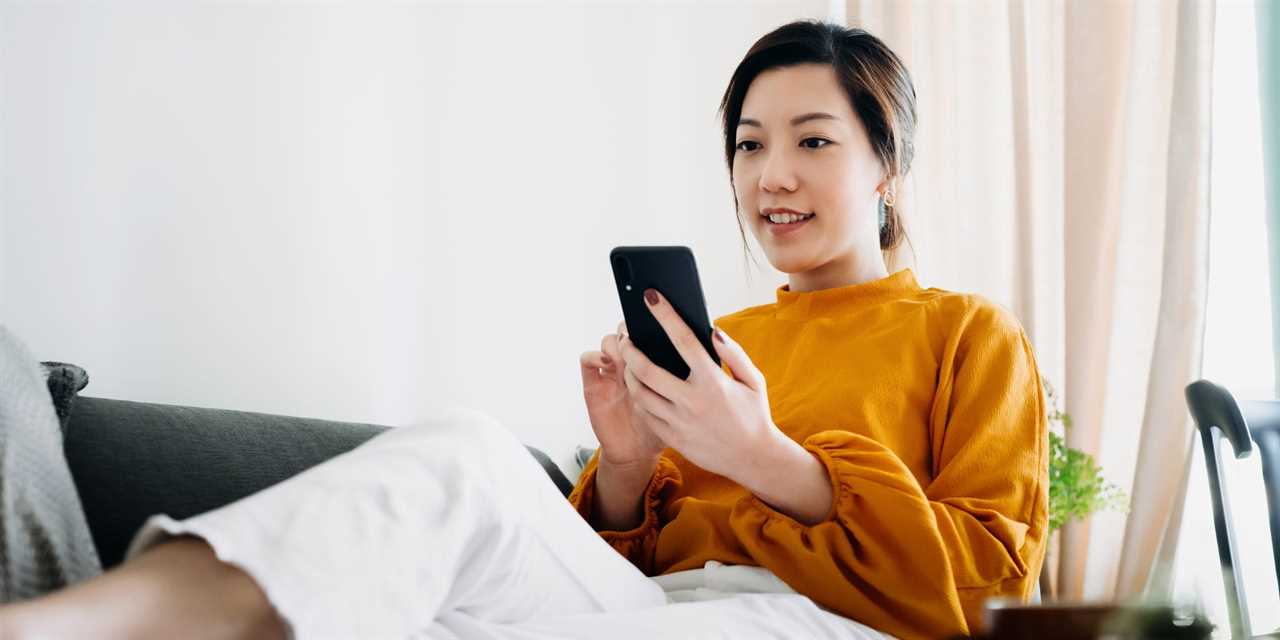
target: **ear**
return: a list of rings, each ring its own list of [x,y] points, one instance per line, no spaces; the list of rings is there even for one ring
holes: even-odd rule
[[[882,173],[882,179],[876,189],[878,193],[882,194],[891,190],[896,191],[895,185],[897,181],[895,176],[890,173],[887,170]]]

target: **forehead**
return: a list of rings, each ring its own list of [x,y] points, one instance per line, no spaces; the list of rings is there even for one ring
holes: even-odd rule
[[[761,73],[752,81],[744,99],[741,117],[760,121],[765,127],[776,126],[787,126],[786,121],[795,115],[816,111],[822,111],[840,117],[845,123],[854,122],[854,115],[846,93],[840,84],[832,67],[824,64],[805,64],[788,67],[771,69]]]

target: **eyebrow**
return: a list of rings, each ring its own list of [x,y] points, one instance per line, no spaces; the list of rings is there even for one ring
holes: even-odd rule
[[[797,126],[806,122],[814,120],[840,120],[836,116],[823,112],[811,112],[796,116],[790,120],[791,126]],[[748,118],[740,118],[738,126],[751,126],[761,128],[762,126],[760,122],[756,120]]]

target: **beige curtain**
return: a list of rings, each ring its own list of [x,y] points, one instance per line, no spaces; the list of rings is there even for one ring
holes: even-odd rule
[[[1207,278],[1209,110],[1213,1],[1112,0],[955,2],[848,0],[841,19],[879,35],[907,61],[918,93],[917,157],[901,200],[913,248],[899,255],[899,264],[913,266],[925,285],[980,292],[1016,312],[1034,342],[1043,373],[1057,386],[1075,423],[1067,442],[1096,455],[1110,479],[1131,492],[1131,513],[1099,513],[1088,522],[1064,527],[1056,581],[1061,597],[1129,597],[1160,588],[1150,577],[1176,541],[1177,508],[1183,495],[1192,430],[1181,389],[1199,373]]]

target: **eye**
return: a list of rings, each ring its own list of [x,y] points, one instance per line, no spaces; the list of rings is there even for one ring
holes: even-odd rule
[[[734,148],[739,151],[752,151],[756,148],[744,148],[744,145],[753,145],[760,146],[754,141],[746,140],[736,144],[738,145]]]
[[[801,145],[811,149],[818,149],[831,144],[831,141],[822,138],[810,137],[802,140]],[[814,146],[809,145],[809,142],[824,143]]]

